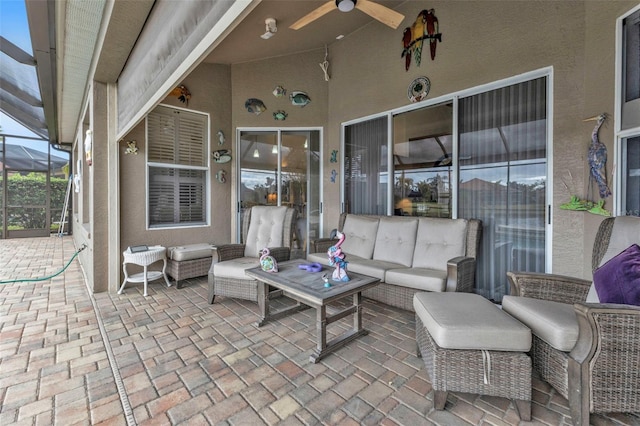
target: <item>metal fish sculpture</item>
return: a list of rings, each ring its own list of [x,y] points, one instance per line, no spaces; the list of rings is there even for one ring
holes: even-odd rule
[[[294,91],[290,93],[290,98],[292,105],[303,107],[310,103],[312,101],[311,100],[308,95],[304,92],[300,91]]]
[[[255,98],[250,98],[246,100],[245,104],[245,108],[246,108],[248,112],[258,115],[267,109],[265,105],[262,100]]]

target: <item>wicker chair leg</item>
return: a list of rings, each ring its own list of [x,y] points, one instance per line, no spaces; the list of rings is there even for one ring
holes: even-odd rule
[[[444,391],[434,390],[434,408],[437,410],[443,410],[445,406],[448,394],[448,391]]]
[[[515,399],[514,401],[515,407],[522,421],[531,421],[531,401]]]
[[[212,275],[209,275],[208,280],[208,303],[213,305],[215,297],[214,288],[214,283],[213,281],[214,279]]]
[[[582,365],[573,359],[569,358],[567,369],[568,379],[568,400],[573,426],[589,426],[590,416],[589,396],[590,392],[589,386],[590,382],[589,377],[589,373],[587,369],[588,363]]]

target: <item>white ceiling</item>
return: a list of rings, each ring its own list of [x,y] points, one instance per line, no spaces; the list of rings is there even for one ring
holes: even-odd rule
[[[326,3],[326,1],[306,0],[263,0],[222,42],[208,57],[205,62],[228,64],[248,62],[313,50],[335,43],[338,35],[347,36],[366,25],[378,25],[381,31],[397,32],[356,9],[350,12],[344,13],[336,9],[323,16],[299,30],[293,30],[288,27],[302,17],[316,8]],[[276,18],[278,30],[272,38],[265,40],[260,37],[265,31],[265,18]],[[406,2],[406,0],[375,0],[380,4],[393,9]],[[407,18],[398,27],[406,26]],[[397,37],[402,37],[399,31]]]

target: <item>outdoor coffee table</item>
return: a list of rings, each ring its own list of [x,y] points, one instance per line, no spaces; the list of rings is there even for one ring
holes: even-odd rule
[[[316,308],[317,347],[310,357],[311,362],[316,363],[328,354],[344,346],[358,337],[369,333],[362,326],[362,291],[379,284],[379,279],[349,272],[350,282],[338,282],[328,279],[332,287],[326,287],[321,275],[326,274],[330,277],[334,269],[325,266],[321,272],[309,272],[298,268],[298,265],[308,263],[300,259],[278,263],[279,273],[265,272],[259,267],[246,270],[246,275],[258,281],[258,301],[261,317],[256,325],[261,326],[269,321],[277,319],[310,307]],[[353,314],[353,328],[327,343],[327,325]],[[294,306],[271,313],[269,307],[269,299],[283,295],[299,302]],[[327,304],[345,298],[353,295],[353,305],[334,313],[327,313]],[[270,290],[269,286],[273,287],[277,290]]]

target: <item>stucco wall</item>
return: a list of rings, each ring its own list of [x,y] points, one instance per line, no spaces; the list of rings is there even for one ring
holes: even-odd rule
[[[211,113],[212,149],[218,148],[215,133],[222,128],[227,138],[224,149],[231,149],[235,159],[235,128],[243,127],[324,127],[324,234],[337,225],[339,211],[339,184],[330,182],[329,171],[337,166],[329,162],[329,153],[340,146],[340,123],[408,105],[407,87],[414,78],[425,75],[431,80],[430,99],[542,68],[553,67],[553,112],[550,116],[553,126],[553,211],[553,272],[590,278],[591,247],[601,217],[558,209],[573,194],[586,196],[588,181],[586,154],[594,122],[584,123],[583,119],[603,112],[614,113],[615,19],[636,5],[636,1],[530,1],[526,2],[484,1],[408,1],[397,9],[407,17],[396,31],[374,22],[329,46],[331,81],[325,82],[318,64],[324,60],[324,47],[309,52],[230,66],[202,64],[183,82],[193,94],[188,108]],[[121,248],[140,243],[172,245],[198,241],[228,242],[234,240],[236,199],[234,162],[226,165],[228,184],[220,185],[213,178],[220,166],[212,166],[212,226],[205,228],[145,231],[144,217],[144,155],[126,156],[120,155],[121,202]],[[424,7],[435,9],[443,39],[438,45],[435,61],[430,60],[426,46],[421,67],[413,63],[406,72],[402,52],[402,32]],[[289,90],[304,90],[313,102],[304,108],[292,106],[286,98],[276,99],[271,92],[277,84]],[[609,172],[613,169],[613,126],[611,122],[601,130],[600,137],[610,151]],[[263,99],[268,109],[260,115],[248,113],[244,106],[245,100],[252,97]],[[136,139],[144,154],[144,124],[138,126],[124,139]],[[275,121],[271,113],[283,108],[289,115],[286,121]],[[182,106],[174,97],[165,103]],[[607,207],[612,208],[612,198],[608,198]]]
[[[158,244],[170,246],[201,242],[226,243],[230,241],[230,202],[231,186],[228,179],[226,185],[216,182],[215,175],[221,168],[226,170],[229,178],[230,167],[229,163],[221,165],[211,162],[211,179],[210,184],[211,196],[211,226],[186,228],[146,230],[146,189],[145,184],[146,152],[145,125],[144,121],[134,128],[123,140],[136,140],[139,148],[139,155],[124,155],[126,143],[120,142],[120,183],[121,205],[121,251],[132,245],[145,244],[149,245]],[[209,64],[201,64],[182,82],[190,91],[192,95],[187,106],[174,97],[167,97],[163,104],[170,105],[210,114],[211,150],[231,148],[231,91],[229,66]],[[216,134],[220,129],[227,137],[226,144],[219,146]]]
[[[585,196],[588,182],[586,155],[593,123],[583,123],[582,119],[605,111],[613,114],[614,84],[614,38],[616,18],[633,7],[635,2],[590,1],[586,2],[519,2],[487,1],[465,2],[406,2],[398,10],[406,15],[405,22],[395,31],[374,23],[330,46],[332,70],[332,79],[329,86],[329,110],[325,152],[339,148],[340,123],[409,104],[406,94],[408,84],[416,77],[426,75],[431,81],[430,99],[541,68],[553,66],[553,212],[553,272],[590,277],[590,258],[594,235],[600,218],[583,213],[560,210],[559,205],[567,201],[572,194]],[[421,67],[413,63],[407,73],[404,68],[404,60],[400,58],[402,29],[412,22],[423,7],[435,8],[443,38],[437,49],[435,61],[431,61],[425,48]],[[609,125],[601,135],[613,156],[613,126]],[[337,193],[325,191],[325,206],[338,205]],[[330,229],[336,214],[325,214],[330,223],[325,229]],[[608,198],[606,206],[612,207],[612,198]]]
[[[305,127],[322,127],[327,130],[327,115],[329,107],[328,91],[329,83],[324,80],[324,75],[318,64],[324,61],[324,48],[295,55],[273,58],[264,61],[236,64],[232,66],[232,123],[234,148],[236,138],[235,129],[239,127],[268,127],[272,128]],[[265,103],[267,110],[258,115],[248,112],[244,105],[247,98],[259,98]],[[305,91],[312,101],[304,107],[292,105],[288,95],[294,91]],[[284,121],[274,121],[273,112],[282,109],[289,115]],[[272,92],[278,84],[287,90],[287,95],[277,99]],[[232,194],[231,212],[236,213],[236,194]],[[324,168],[330,167],[327,151],[325,151]],[[232,229],[236,229],[235,214],[233,214]],[[325,172],[325,188],[327,188],[329,178]],[[233,184],[236,185],[234,167]],[[332,184],[335,192],[338,184]]]

